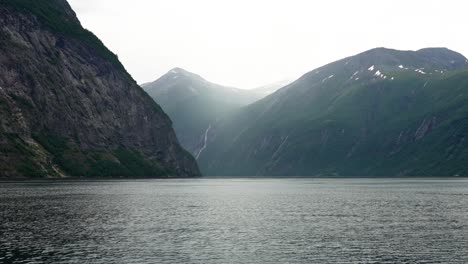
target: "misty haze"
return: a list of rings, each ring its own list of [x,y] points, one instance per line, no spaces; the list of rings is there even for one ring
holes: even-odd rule
[[[468,263],[468,58],[468,34],[464,35],[467,5],[459,0],[428,0],[377,2],[368,0],[345,1],[265,0],[246,1],[184,0],[165,1],[81,0],[0,0],[0,263]]]

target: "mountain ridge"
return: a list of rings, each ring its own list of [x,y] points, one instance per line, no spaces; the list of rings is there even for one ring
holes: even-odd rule
[[[464,79],[468,65],[465,57],[453,51],[441,61],[438,53],[448,53],[446,49],[424,49],[420,51],[400,51],[380,48],[371,50],[325,65],[307,73],[293,83],[259,101],[240,110],[221,125],[209,136],[208,145],[198,161],[205,175],[246,176],[256,175],[309,176],[317,175],[330,176],[334,175],[349,176],[409,175],[418,176],[434,173],[463,174],[467,169],[461,162],[447,161],[453,166],[444,172],[442,165],[433,165],[434,157],[444,160],[449,158],[433,151],[428,156],[421,152],[416,152],[419,159],[431,159],[424,171],[420,162],[412,160],[405,151],[415,148],[422,148],[420,141],[438,133],[442,134],[446,144],[452,146],[451,132],[462,136],[466,133],[444,109],[450,107],[459,112],[467,111],[460,102],[467,98],[453,98],[453,93],[467,88]],[[389,163],[404,156],[412,162],[402,162],[398,166],[388,167]],[[439,148],[445,147],[442,143],[436,146],[429,143],[430,147]],[[446,83],[450,89],[436,89]],[[428,58],[428,52],[435,55],[434,59]],[[460,154],[454,158],[463,159],[464,155]],[[400,142],[398,147],[393,145],[393,141]],[[385,143],[379,148],[379,141]]]

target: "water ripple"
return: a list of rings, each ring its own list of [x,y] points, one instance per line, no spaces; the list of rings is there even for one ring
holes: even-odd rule
[[[283,179],[267,180],[207,180],[192,180],[37,183],[0,183],[0,263],[221,263],[468,263],[468,181],[464,180],[372,180]]]

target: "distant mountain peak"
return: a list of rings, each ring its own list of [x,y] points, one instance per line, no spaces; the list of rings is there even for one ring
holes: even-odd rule
[[[451,50],[447,48],[424,48],[426,49],[421,49],[417,51],[416,52],[432,58],[438,60],[449,60],[451,64],[463,64],[467,62],[467,58],[463,55],[455,51]]]
[[[374,72],[376,77],[380,77],[386,80],[385,76],[391,80],[393,76],[387,76],[390,72],[405,71],[411,70],[419,74],[438,74],[443,72],[468,68],[468,60],[461,54],[446,48],[426,48],[415,51],[411,50],[399,50],[380,47],[365,51],[356,55],[331,63],[306,74],[304,77],[313,78],[318,82],[326,78],[339,72],[353,77],[356,82],[358,80],[363,81],[368,79],[358,75],[363,72]],[[380,73],[375,73],[374,69]]]
[[[273,83],[272,83],[259,87],[253,89],[252,92],[256,92],[265,96],[269,95],[290,84],[295,80],[291,79],[286,79],[281,81],[280,81]]]
[[[180,77],[184,77],[186,78],[199,80],[206,81],[206,80],[199,75],[191,72],[179,67],[177,67],[172,69],[164,76],[163,77],[167,76],[171,77],[175,79]]]
[[[461,54],[446,47],[432,47],[424,48],[417,50],[402,50],[383,47],[378,47],[376,48],[370,49],[361,53],[361,54],[372,53],[379,53],[383,52],[387,53],[404,52],[429,53],[435,53],[457,55],[461,55]]]
[[[459,54],[459,53],[450,49],[446,47],[430,47],[428,48],[423,48],[416,51],[417,52],[423,53],[426,52],[443,53]]]
[[[176,67],[172,69],[167,73],[172,74],[194,74],[184,69],[179,67]]]
[[[446,56],[451,57],[465,58],[463,55],[457,52],[452,50],[445,47],[433,47],[425,48],[417,50],[400,50],[382,47],[377,47],[379,48],[374,48],[363,52],[357,55],[358,56],[374,55],[379,54],[392,54],[390,55],[400,54],[405,53],[403,54],[413,53],[422,55],[433,56]]]

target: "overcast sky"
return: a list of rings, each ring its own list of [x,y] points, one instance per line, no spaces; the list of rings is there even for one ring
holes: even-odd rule
[[[447,47],[468,56],[468,34],[466,30],[468,15],[468,1],[462,0],[319,0],[131,0],[69,0],[84,26],[98,35],[109,48],[117,54],[127,69],[139,83],[153,81],[175,67],[181,67],[201,75],[212,82],[247,89],[278,81],[297,77],[326,63],[376,47],[384,47],[409,50],[414,50],[426,47]]]

